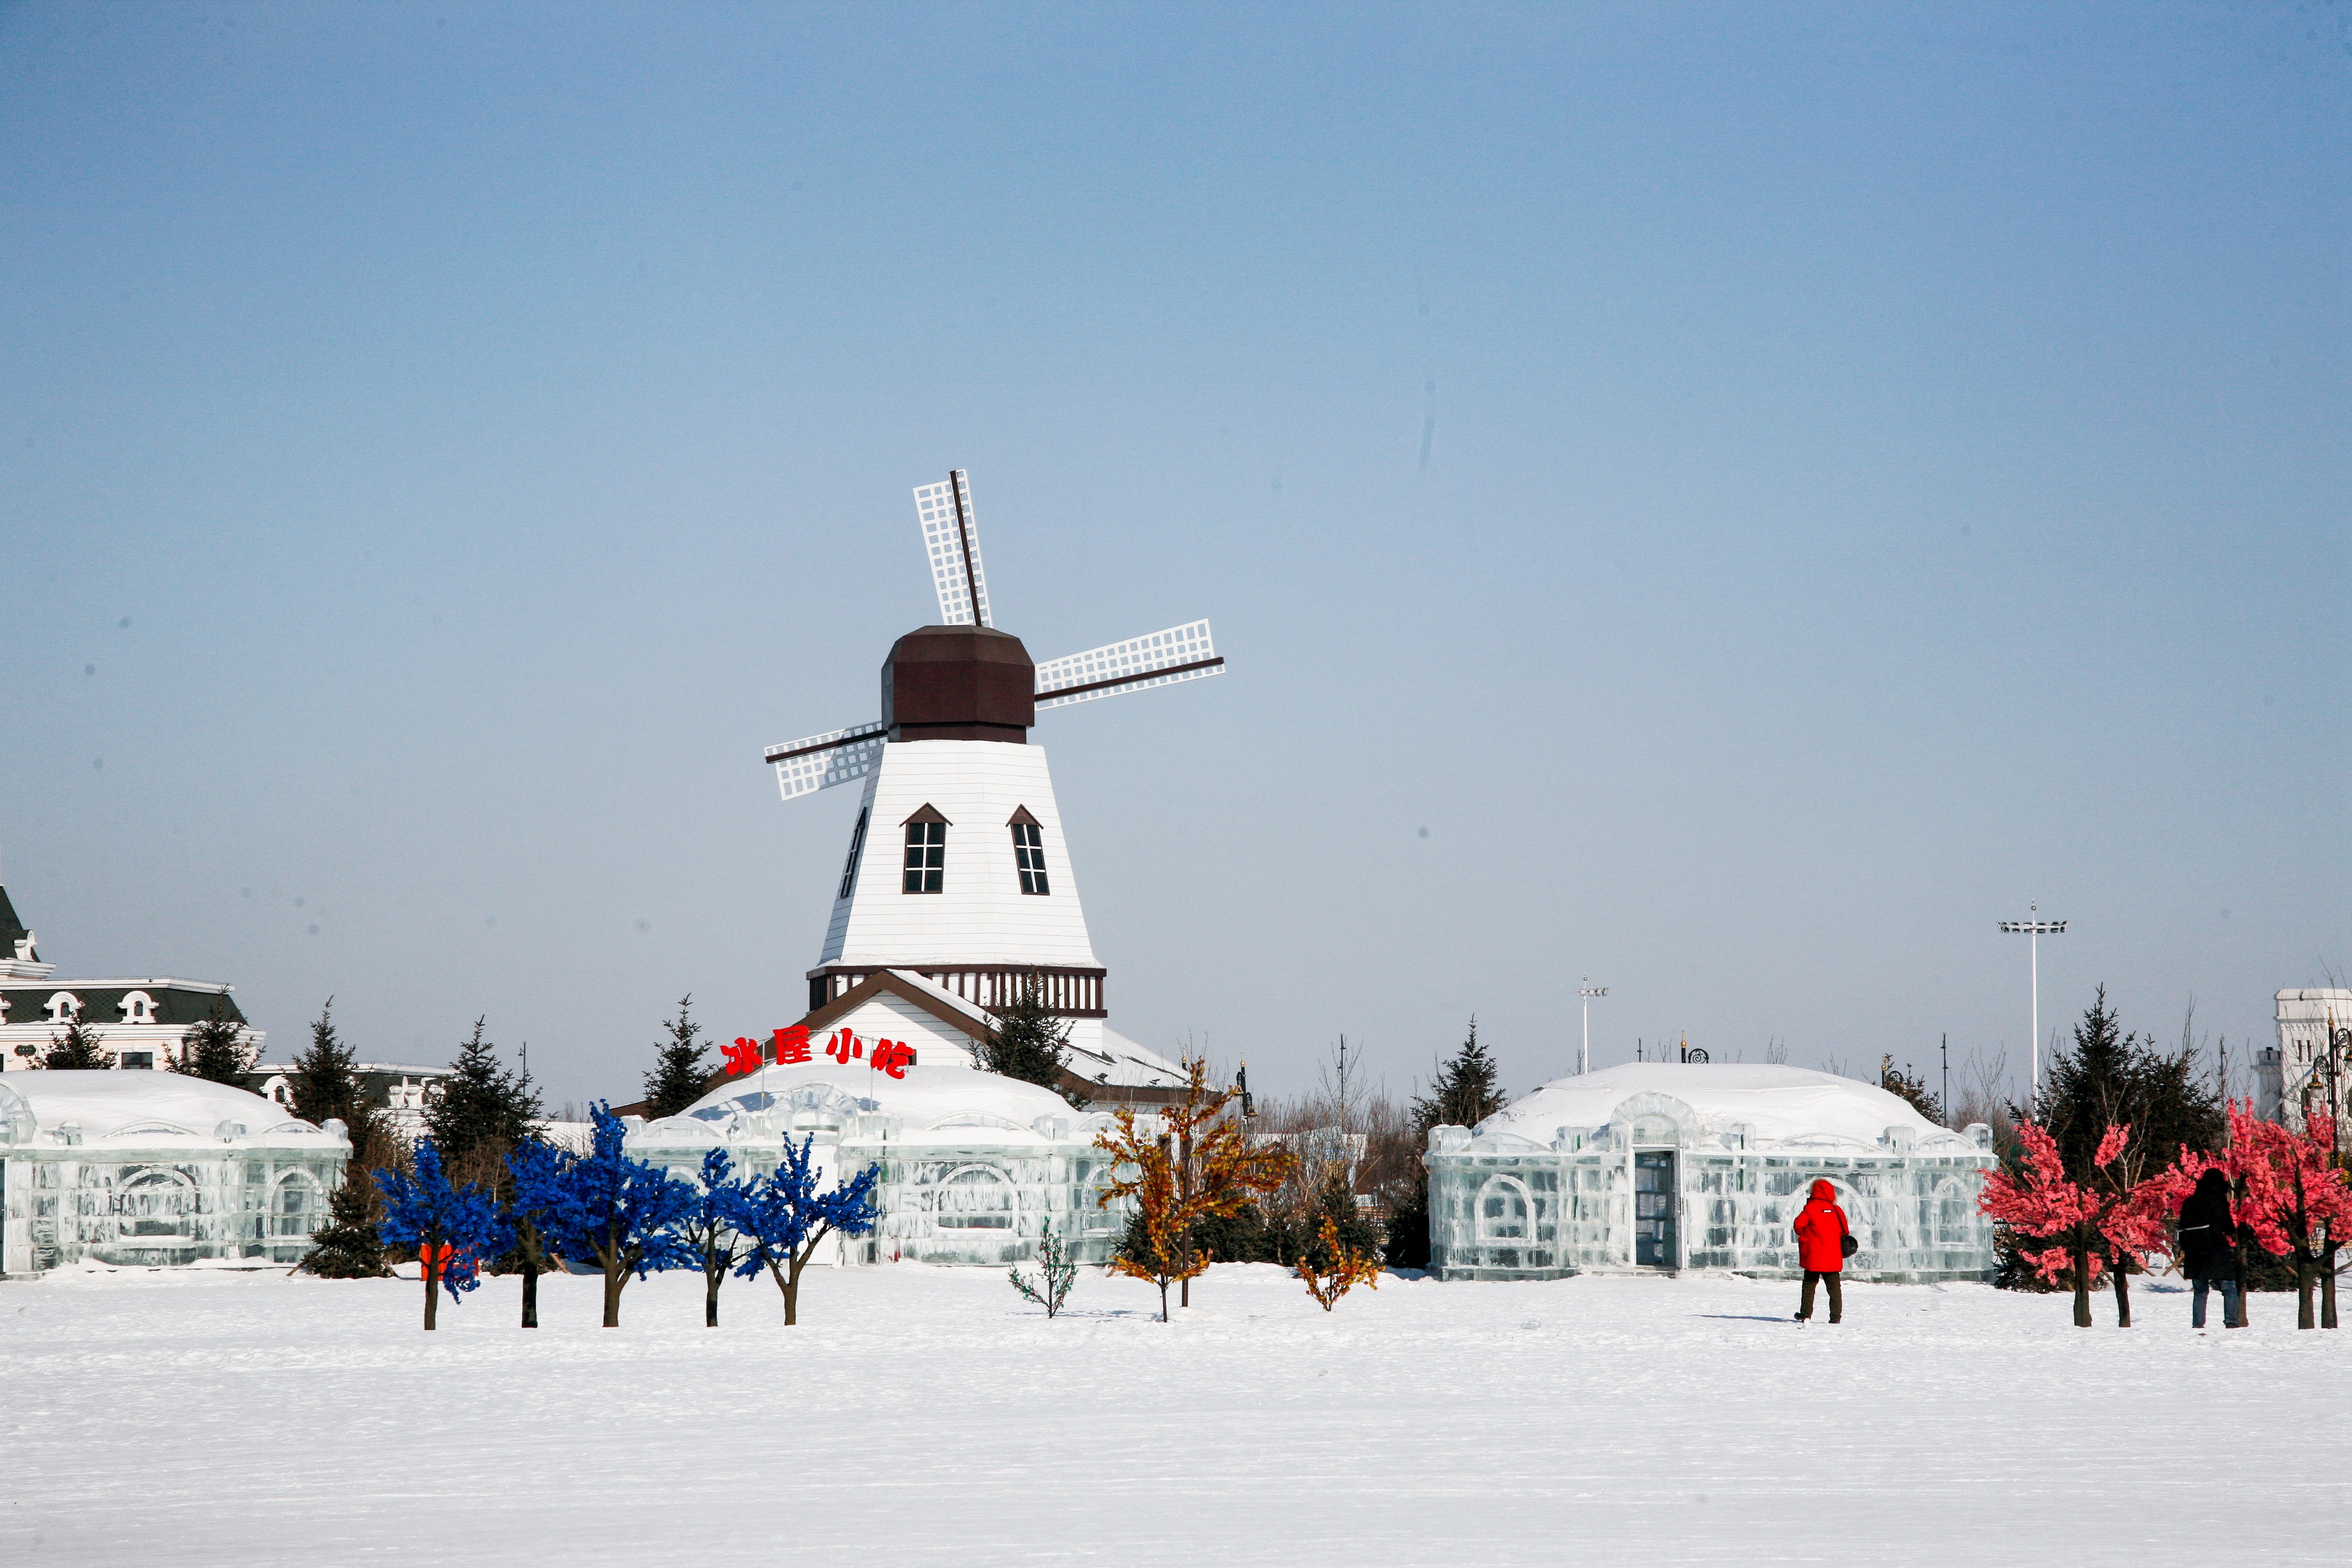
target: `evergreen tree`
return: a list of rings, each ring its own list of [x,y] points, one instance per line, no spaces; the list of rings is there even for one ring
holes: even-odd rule
[[[321,1126],[329,1119],[341,1119],[351,1131],[356,1147],[362,1124],[373,1121],[364,1103],[354,1052],[341,1040],[331,1020],[331,995],[322,1008],[321,1015],[311,1026],[312,1042],[294,1060],[290,1083],[294,1115]]]
[[[330,1197],[328,1226],[313,1234],[313,1246],[298,1265],[302,1271],[331,1279],[381,1278],[390,1274],[374,1213],[382,1197],[373,1186],[373,1172],[353,1161],[347,1167],[345,1178]]]
[[[1883,1054],[1879,1086],[1904,1100],[1929,1122],[1939,1126],[1943,1125],[1943,1109],[1939,1096],[1928,1090],[1924,1082],[1907,1071],[1893,1068],[1891,1054]]]
[[[187,1033],[178,1060],[169,1065],[180,1073],[242,1088],[257,1056],[242,1024],[228,1019],[224,999],[215,998],[207,1019]]]
[[[71,1071],[109,1069],[114,1065],[114,1058],[100,1042],[97,1032],[83,1022],[78,1013],[69,1020],[64,1035],[52,1037],[52,1043],[44,1056],[42,1064],[46,1069]]]
[[[1415,1149],[1425,1148],[1430,1130],[1438,1125],[1475,1126],[1508,1103],[1497,1084],[1499,1069],[1478,1040],[1475,1015],[1463,1047],[1439,1068],[1431,1095],[1412,1099],[1412,1142]],[[1429,1218],[1426,1179],[1404,1183],[1393,1204],[1382,1254],[1391,1268],[1426,1269],[1430,1260]]]
[[[1440,1066],[1432,1096],[1413,1100],[1413,1116],[1417,1136],[1424,1145],[1429,1129],[1441,1124],[1473,1127],[1508,1103],[1497,1086],[1499,1069],[1478,1040],[1474,1015],[1465,1041],[1451,1060]]]
[[[2132,1143],[2166,1163],[2184,1145],[2200,1153],[2221,1145],[2225,1121],[2214,1094],[2196,1071],[2189,1049],[2165,1053],[2146,1038],[2122,1031],[2118,1014],[2105,1003],[2103,985],[2081,1021],[2074,1027],[2074,1049],[2059,1052],[2046,1075],[2037,1106],[2038,1119],[2056,1141],[2068,1178],[2080,1184],[2094,1181],[2095,1151],[2109,1124],[2130,1126]]]
[[[1067,1089],[1064,1082],[1069,1055],[1068,1027],[1044,1004],[1042,981],[1034,973],[1025,979],[1013,1001],[996,1012],[996,1026],[980,1047],[980,1064],[984,1071],[1047,1087],[1082,1110],[1089,1101],[1084,1093]]]
[[[468,1040],[464,1042],[437,1098],[424,1110],[427,1132],[452,1172],[505,1186],[504,1161],[510,1152],[535,1135],[536,1124],[543,1114],[537,1093],[525,1072],[507,1070],[499,1061],[495,1047],[482,1038],[486,1018],[478,1018]]]
[[[710,1071],[704,1062],[709,1048],[695,1040],[702,1027],[690,1019],[691,994],[682,998],[677,1019],[663,1026],[670,1038],[658,1047],[655,1068],[645,1076],[646,1118],[655,1120],[681,1113],[705,1093]]]

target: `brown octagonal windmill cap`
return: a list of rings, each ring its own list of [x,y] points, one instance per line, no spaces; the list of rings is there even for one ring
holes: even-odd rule
[[[881,669],[881,719],[893,741],[947,739],[1025,743],[1026,732],[1035,722],[1035,669],[1019,638],[989,627],[971,625],[927,625],[898,638]]]

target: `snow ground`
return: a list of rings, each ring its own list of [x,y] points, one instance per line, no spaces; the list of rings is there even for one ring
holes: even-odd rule
[[[1058,1322],[1017,1301],[998,1272],[901,1266],[812,1272],[793,1330],[765,1279],[728,1284],[719,1332],[702,1329],[698,1277],[631,1283],[619,1331],[599,1329],[597,1281],[544,1281],[541,1331],[516,1329],[518,1281],[493,1280],[422,1334],[416,1282],[330,1282],[220,1270],[71,1272],[0,1285],[0,1562],[35,1565],[790,1562],[798,1564],[1974,1563],[2342,1563],[2352,1551],[2352,1334],[2294,1332],[2292,1298],[2258,1297],[2252,1330],[2196,1335],[2179,1289],[2137,1291],[2141,1328],[2073,1330],[2064,1301],[1965,1287],[1852,1286],[1843,1326],[1791,1324],[1794,1287],[1727,1279],[1579,1279],[1547,1284],[1449,1284],[1392,1277],[1325,1314],[1272,1266],[1220,1266],[1171,1326],[1153,1322],[1150,1291],[1087,1270]]]

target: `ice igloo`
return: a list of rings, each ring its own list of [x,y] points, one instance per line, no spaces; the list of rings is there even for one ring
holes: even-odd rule
[[[9,1073],[0,1090],[0,1273],[25,1275],[87,1259],[121,1265],[173,1265],[208,1258],[292,1263],[306,1252],[352,1150],[340,1123],[319,1128],[258,1094],[204,1080],[162,1071],[42,1071]]]
[[[1586,1271],[1710,1269],[1772,1278],[1801,1273],[1790,1225],[1818,1177],[1834,1184],[1861,1249],[1847,1264],[1850,1277],[1902,1282],[1986,1279],[1992,1269],[1990,1228],[1976,1206],[1984,1174],[1997,1165],[1982,1124],[1958,1134],[1933,1124],[1893,1092],[1836,1075],[1783,1066],[1633,1063],[1553,1081],[1477,1125],[1433,1127],[1423,1162],[1428,1172],[1432,1271],[1445,1279],[1552,1279]]]
[[[1112,1162],[1092,1141],[1113,1122],[1107,1114],[1080,1113],[1044,1087],[962,1066],[912,1066],[897,1078],[862,1063],[820,1062],[769,1068],[725,1082],[680,1114],[635,1125],[624,1143],[629,1155],[697,1179],[706,1150],[725,1147],[740,1171],[763,1175],[776,1167],[784,1138],[811,1137],[821,1190],[870,1163],[880,1165],[879,1222],[871,1237],[849,1239],[832,1256],[859,1263],[902,1258],[940,1264],[1000,1265],[1032,1258],[1045,1221],[1071,1242],[1073,1258],[1096,1264],[1108,1260],[1127,1221],[1127,1203],[1101,1207],[1096,1202]]]

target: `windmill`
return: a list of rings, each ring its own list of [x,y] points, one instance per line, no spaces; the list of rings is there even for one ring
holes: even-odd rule
[[[1069,866],[1044,749],[1027,743],[1038,712],[1223,673],[1207,620],[1194,621],[1035,664],[1018,638],[994,629],[969,479],[962,470],[913,490],[923,542],[940,607],[940,622],[899,637],[882,667],[879,718],[766,748],[784,801],[863,780],[864,791],[819,965],[807,973],[812,1019],[887,972],[913,977],[973,1009],[997,1009],[1034,983],[1050,1009],[1068,1022],[1075,1066],[1149,1082],[1175,1071],[1172,1065],[1105,1029],[1104,971],[1093,952]],[[898,859],[867,852],[887,834],[897,841]]]

